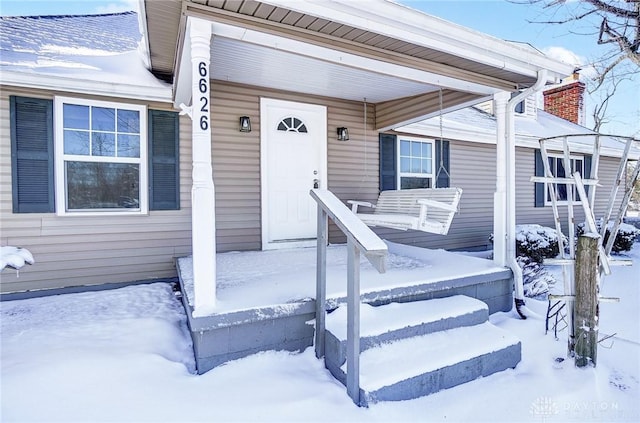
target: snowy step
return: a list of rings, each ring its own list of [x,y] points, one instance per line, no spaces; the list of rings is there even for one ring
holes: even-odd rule
[[[385,342],[406,338],[459,327],[479,324],[488,321],[488,307],[484,302],[466,296],[459,295],[445,298],[403,303],[392,303],[382,306],[375,307],[367,304],[361,304],[360,311],[360,350],[364,351]],[[327,367],[340,367],[346,360],[347,307],[340,307],[326,316],[325,349]]]
[[[521,359],[521,343],[515,336],[489,323],[489,321],[478,325],[453,329],[404,339],[379,345],[360,354],[360,397],[362,406],[380,401],[396,401],[412,399],[452,387],[511,368],[515,367]],[[342,376],[337,379],[346,380],[346,363],[340,369]]]

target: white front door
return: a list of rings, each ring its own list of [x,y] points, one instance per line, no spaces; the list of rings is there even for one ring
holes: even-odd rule
[[[261,102],[261,153],[262,239],[263,249],[268,249],[312,245],[316,237],[316,204],[308,193],[312,187],[326,188],[326,152],[327,126],[326,107],[322,106],[263,98]]]

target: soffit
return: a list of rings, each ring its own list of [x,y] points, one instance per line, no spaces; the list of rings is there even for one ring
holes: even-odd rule
[[[220,37],[213,37],[211,48],[211,71],[213,79],[308,94],[359,101],[366,101],[376,103],[414,95],[437,91],[438,87],[431,85],[361,70],[295,54]]]

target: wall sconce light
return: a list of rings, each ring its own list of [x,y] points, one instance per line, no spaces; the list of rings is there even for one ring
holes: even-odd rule
[[[239,119],[239,131],[242,132],[251,132],[251,122],[249,116],[241,116]]]
[[[349,137],[348,128],[344,127],[338,127],[337,130],[337,137],[338,141],[348,141],[349,139]]]

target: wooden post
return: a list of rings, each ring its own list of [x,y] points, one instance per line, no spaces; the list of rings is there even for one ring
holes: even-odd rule
[[[575,338],[575,363],[577,367],[584,367],[590,364],[596,365],[598,334],[598,320],[599,316],[598,295],[599,264],[598,260],[599,234],[586,234],[578,237],[575,266],[575,316],[573,321]]]
[[[360,405],[360,387],[359,383],[360,371],[359,359],[360,351],[360,252],[352,237],[348,235],[347,240],[348,268],[347,281],[348,282],[347,293],[347,370],[346,378],[347,382],[347,392],[355,404]]]
[[[318,206],[317,209],[317,257],[316,294],[316,300],[315,315],[316,319],[315,336],[315,352],[317,359],[325,356],[325,322],[326,318],[325,314],[326,292],[326,251],[328,238],[327,233],[328,219],[327,214],[322,207]]]

